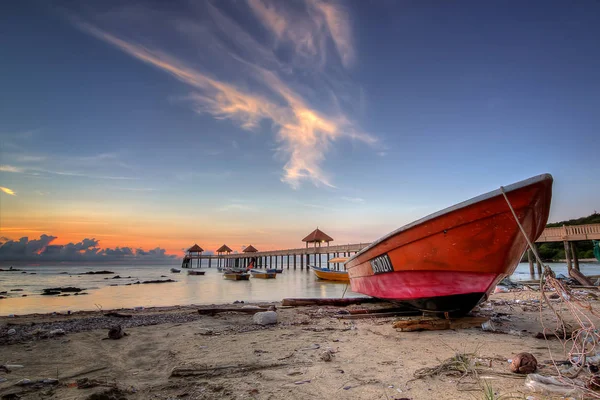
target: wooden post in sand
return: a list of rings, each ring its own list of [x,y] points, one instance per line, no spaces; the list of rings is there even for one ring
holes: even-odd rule
[[[578,271],[580,271],[579,262],[577,254],[576,242],[570,242],[570,246],[571,254],[573,261],[573,267]]]
[[[536,262],[538,276],[542,274],[542,265],[538,259],[536,257]],[[535,247],[537,253],[539,254],[538,249],[536,244],[534,242],[533,246]]]
[[[532,257],[532,253],[531,249],[528,249],[527,252],[527,256],[529,264],[530,275],[533,276],[534,276],[535,272],[534,271],[534,265]]]
[[[568,273],[570,274],[572,269],[571,259],[570,252],[570,246],[568,241],[564,241],[565,256],[567,264],[568,269]]]

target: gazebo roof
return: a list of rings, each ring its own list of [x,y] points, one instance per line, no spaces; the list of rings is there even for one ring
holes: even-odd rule
[[[220,248],[216,250],[217,253],[228,252],[226,253],[230,253],[233,251],[228,246],[224,244]]]
[[[315,242],[329,242],[335,240],[317,228],[303,239],[301,240],[304,242],[310,243]]]
[[[205,251],[199,246],[200,245],[194,244],[194,246],[193,246],[186,251],[190,252],[201,252]]]
[[[258,252],[258,250],[251,245],[247,246],[243,251],[245,253],[254,252]]]

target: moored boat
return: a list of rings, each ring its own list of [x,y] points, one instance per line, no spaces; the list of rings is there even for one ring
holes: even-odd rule
[[[277,274],[274,272],[252,270],[251,273],[252,278],[269,279],[276,279]]]
[[[170,270],[171,273],[180,273],[181,271],[180,269],[172,268]]]
[[[314,266],[310,266],[317,278],[324,280],[332,281],[345,282],[349,282],[349,275],[347,271],[338,271],[327,268],[322,268]]]
[[[186,272],[188,272],[188,275],[205,275],[205,272],[207,271],[202,271],[190,269]]]
[[[250,274],[248,273],[224,272],[226,273],[223,273],[224,278],[228,280],[249,280]]]
[[[520,229],[503,194],[504,192],[529,240],[534,242],[544,230],[548,218],[552,193],[552,175],[543,174],[471,199],[435,213],[402,227],[379,239],[350,258],[346,265],[353,291],[374,297],[398,301],[424,311],[466,313],[486,297],[503,278],[513,273],[528,244]]]
[[[283,268],[281,269],[266,269],[267,272],[272,273],[281,273],[283,272]]]

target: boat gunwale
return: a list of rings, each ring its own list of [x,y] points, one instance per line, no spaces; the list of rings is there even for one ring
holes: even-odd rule
[[[553,178],[551,174],[547,173],[538,175],[532,177],[512,184],[507,186],[502,186],[499,188],[464,201],[428,215],[401,227],[383,236],[358,252],[348,259],[345,264],[349,264],[354,260],[369,251],[376,247],[388,239],[404,231],[439,217],[475,204],[501,195],[503,190],[507,193],[548,180],[552,182]]]

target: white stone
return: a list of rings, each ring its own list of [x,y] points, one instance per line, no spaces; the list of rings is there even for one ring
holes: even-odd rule
[[[7,332],[8,335],[12,335],[16,334],[16,331],[13,327],[11,330],[10,328]]]
[[[49,332],[48,335],[51,337],[61,335],[65,335],[65,331],[63,329],[57,328],[59,329],[55,329]]]
[[[259,312],[253,315],[253,322],[256,324],[263,325],[276,324],[277,322],[277,313],[274,311],[268,311],[264,312]]]

